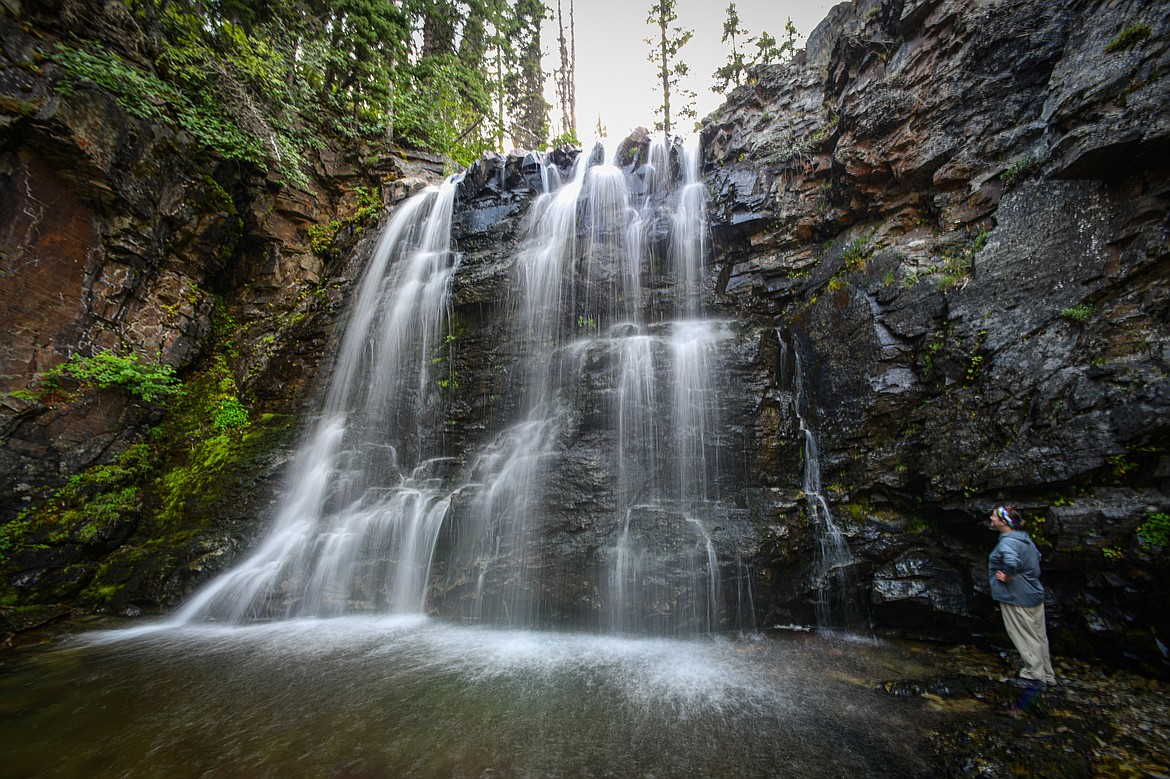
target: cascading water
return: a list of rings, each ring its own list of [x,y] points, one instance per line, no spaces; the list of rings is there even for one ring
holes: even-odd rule
[[[460,399],[458,342],[469,315],[459,275],[474,262],[451,251],[455,180],[406,202],[387,226],[357,291],[323,411],[304,442],[272,532],[251,557],[197,594],[172,623],[99,633],[0,676],[0,695],[13,713],[0,730],[0,750],[12,775],[115,774],[457,776],[927,776],[925,732],[938,730],[930,712],[865,692],[857,683],[921,653],[863,647],[844,654],[821,639],[746,636],[674,641],[738,624],[754,627],[750,569],[734,550],[754,540],[740,485],[750,404],[735,392],[739,367],[723,355],[744,350],[743,331],[704,317],[699,292],[703,264],[702,194],[689,164],[678,165],[677,151],[655,146],[632,176],[593,154],[563,173],[544,165],[526,237],[510,261],[512,296],[484,306],[493,316],[475,324],[500,346],[487,348],[494,372],[473,432],[447,433],[450,412]],[[806,443],[805,485],[813,527],[840,537],[820,491],[816,452],[796,358],[792,385]],[[552,623],[638,636],[481,629],[480,625],[543,626]],[[836,593],[843,570],[825,547],[817,577]],[[569,621],[563,613],[580,603],[588,619]],[[427,612],[466,619],[472,626],[425,617]],[[360,613],[398,616],[297,619]],[[840,623],[827,599],[823,623]],[[682,185],[668,170],[688,170]]]
[[[298,463],[271,535],[250,558],[211,584],[177,612],[177,620],[216,619],[230,622],[300,616],[331,616],[362,608],[408,614],[422,610],[430,555],[451,498],[438,487],[435,453],[427,451],[424,426],[435,421],[430,358],[445,332],[450,309],[449,285],[458,260],[450,250],[450,226],[456,179],[415,196],[400,209],[385,230],[366,269],[343,341],[321,418],[298,454]],[[367,582],[384,583],[375,590]]]
[[[526,235],[513,258],[513,278],[505,325],[517,358],[508,392],[499,407],[512,410],[458,461],[440,456],[437,442],[443,425],[441,377],[432,374],[449,327],[451,278],[460,263],[450,244],[455,179],[404,204],[386,230],[363,278],[321,419],[297,457],[299,465],[272,534],[251,558],[198,594],[179,614],[179,619],[239,621],[363,612],[417,613],[433,610],[495,625],[543,625],[551,609],[547,595],[561,576],[589,576],[588,571],[552,571],[544,539],[552,495],[565,463],[581,456],[583,431],[597,429],[596,455],[613,472],[611,528],[597,550],[597,608],[592,625],[624,632],[672,636],[714,631],[722,627],[719,561],[710,526],[721,509],[716,484],[720,465],[714,435],[721,413],[713,379],[727,325],[701,317],[700,283],[705,250],[705,200],[694,157],[656,142],[634,178],[607,160],[603,148],[578,157],[568,177],[542,163],[541,192],[531,204]],[[427,596],[436,581],[443,595],[436,601]]]
[[[856,588],[853,573],[854,559],[844,534],[836,522],[822,491],[819,456],[815,433],[808,421],[809,411],[805,395],[805,380],[800,350],[792,345],[792,374],[790,380],[793,396],[793,410],[804,440],[802,486],[806,499],[807,516],[817,540],[818,552],[812,585],[817,626],[823,628],[848,628],[858,624],[858,609],[854,595]],[[786,353],[789,347],[785,339],[780,337],[781,365],[787,365]]]

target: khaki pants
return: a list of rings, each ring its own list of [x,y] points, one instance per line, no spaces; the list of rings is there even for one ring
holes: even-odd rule
[[[1031,607],[1000,603],[1000,608],[1007,631],[1015,647],[1021,656],[1024,666],[1019,675],[1025,679],[1039,680],[1051,684],[1055,683],[1055,676],[1050,659],[1043,604]]]

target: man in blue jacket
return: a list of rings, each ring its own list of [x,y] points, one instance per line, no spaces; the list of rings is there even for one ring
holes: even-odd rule
[[[988,570],[991,595],[999,603],[1006,629],[1023,662],[1019,680],[1011,680],[1021,686],[1045,688],[1056,681],[1050,658],[1044,612],[1044,589],[1040,581],[1040,553],[1024,529],[1025,521],[1019,512],[1011,507],[1000,506],[989,517],[991,528],[1000,534],[998,543],[989,556]]]

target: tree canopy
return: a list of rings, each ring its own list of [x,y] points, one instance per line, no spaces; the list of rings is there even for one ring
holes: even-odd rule
[[[726,11],[726,15],[721,42],[730,44],[730,52],[724,65],[716,69],[713,75],[715,82],[711,88],[713,92],[723,93],[733,86],[740,86],[749,67],[781,61],[791,58],[795,53],[797,30],[791,19],[787,19],[785,26],[785,40],[780,42],[766,31],[761,32],[759,36],[750,36],[745,28],[741,27],[735,3],[730,3]],[[741,41],[743,46],[754,45],[756,49],[755,55],[749,59],[741,48]]]
[[[548,9],[538,0],[147,0],[125,0],[144,42],[115,51],[105,42],[78,38],[60,42],[56,55],[68,80],[96,82],[111,91],[131,112],[173,122],[190,131],[202,145],[230,159],[270,165],[299,182],[304,153],[327,137],[382,139],[451,156],[457,162],[466,165],[486,149],[505,147],[509,135],[517,144],[538,148],[548,142],[548,105],[543,96],[544,75],[540,65],[540,23]]]

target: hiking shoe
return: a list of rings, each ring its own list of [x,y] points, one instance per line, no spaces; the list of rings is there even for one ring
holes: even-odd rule
[[[1050,686],[1042,680],[1037,680],[1020,677],[1012,677],[1003,680],[1006,684],[1031,691],[1046,691]]]

